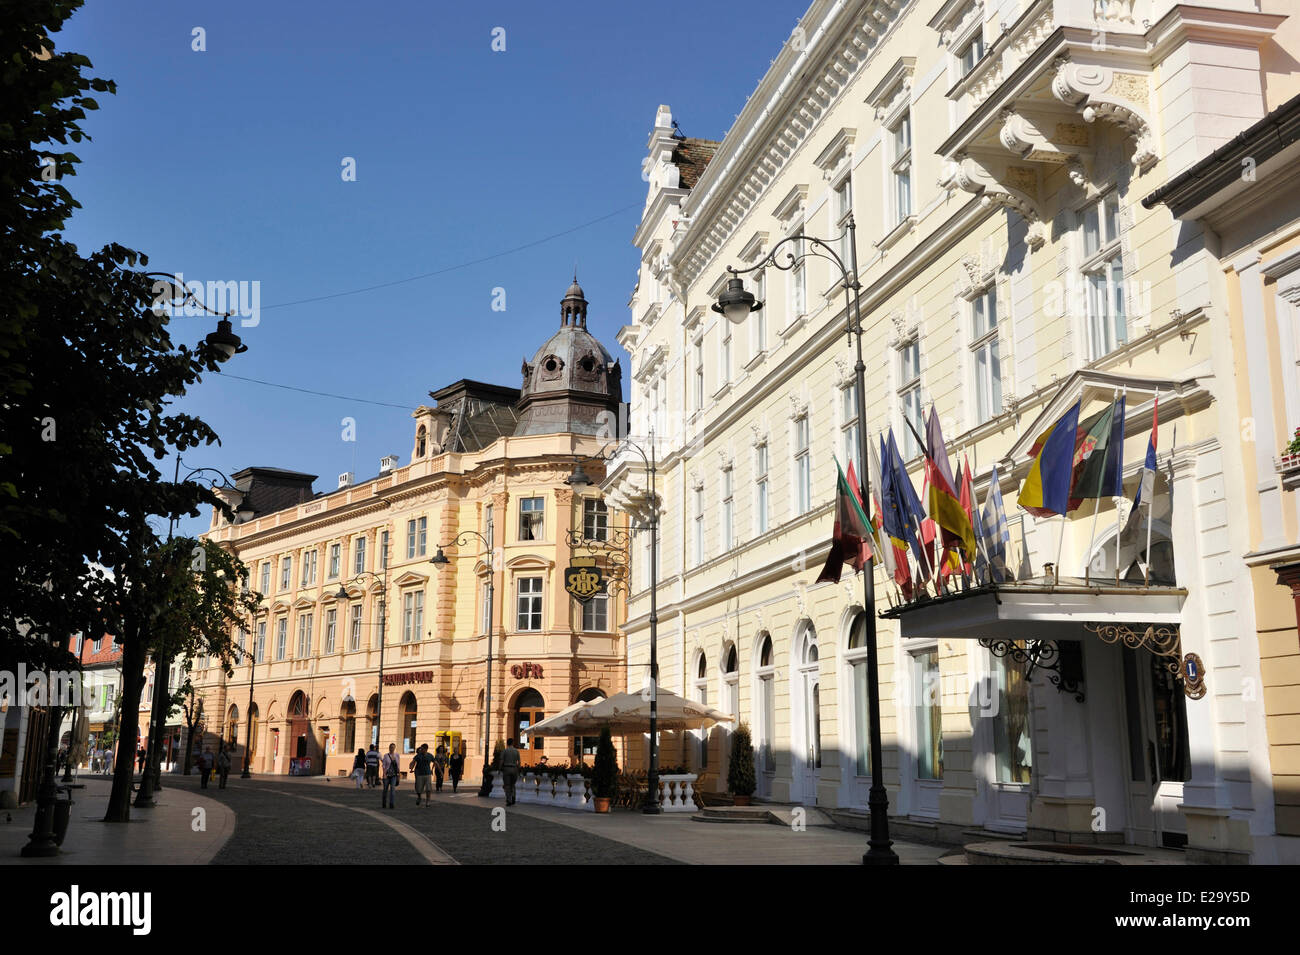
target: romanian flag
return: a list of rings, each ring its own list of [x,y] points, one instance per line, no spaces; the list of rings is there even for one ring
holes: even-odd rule
[[[974,530],[967,510],[962,507],[957,488],[950,469],[946,447],[936,411],[932,405],[927,426],[927,475],[929,482],[929,511],[939,526],[953,536],[943,542],[948,546],[956,545],[962,548],[968,561],[974,558],[976,547]]]
[[[1030,450],[1033,460],[1018,497],[1018,505],[1039,518],[1066,513],[1069,506],[1080,404],[1076,402],[1060,419],[1038,436]]]
[[[835,519],[830,554],[816,582],[839,582],[844,564],[851,564],[855,572],[861,571],[872,555],[869,544],[870,532],[869,521],[860,501],[860,495],[852,489],[837,461],[837,489]]]
[[[1125,399],[1121,396],[1109,407],[1078,427],[1078,439],[1074,459],[1074,472],[1069,505],[1071,510],[1077,508],[1083,500],[1123,496],[1123,442],[1125,415]]]

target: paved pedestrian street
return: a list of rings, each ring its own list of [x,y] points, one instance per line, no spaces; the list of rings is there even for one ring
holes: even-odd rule
[[[588,864],[621,865],[698,864],[858,864],[866,847],[866,833],[816,825],[801,831],[773,824],[718,824],[695,822],[688,813],[651,817],[624,809],[605,815],[524,804],[506,808],[501,800],[479,799],[472,783],[453,796],[449,787],[428,806],[417,806],[410,779],[399,788],[395,809],[381,809],[381,789],[357,789],[349,779],[232,776],[226,789],[200,789],[198,776],[167,776],[155,809],[132,809],[132,823],[124,828],[101,823],[109,787],[108,778],[88,777],[60,855],[49,859],[22,860],[18,853],[32,827],[34,807],[22,809],[0,831],[4,864],[57,864],[370,865]],[[894,843],[903,864],[933,865],[950,848],[910,843]],[[205,827],[194,826],[201,809]]]

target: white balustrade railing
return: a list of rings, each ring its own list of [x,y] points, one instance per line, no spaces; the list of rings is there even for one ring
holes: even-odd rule
[[[694,773],[675,775],[659,775],[660,791],[660,804],[664,812],[694,812],[698,809],[695,804],[693,783],[698,779],[698,775]]]

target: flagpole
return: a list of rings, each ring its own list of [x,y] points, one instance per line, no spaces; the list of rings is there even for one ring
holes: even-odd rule
[[[1063,542],[1065,534],[1066,514],[1062,512],[1061,516],[1061,529],[1058,541],[1058,550],[1056,562],[1054,566],[1054,584],[1059,584],[1059,571],[1061,556],[1063,552]]]
[[[1095,544],[1095,536],[1098,519],[1100,498],[1094,498],[1094,517],[1090,539],[1089,547],[1085,555],[1085,582],[1090,583],[1090,569],[1092,548]]]
[[[1116,523],[1116,534],[1115,581],[1118,586],[1120,579],[1120,562],[1122,529],[1120,519],[1120,509],[1118,505],[1118,499],[1115,499]],[[1118,451],[1122,458],[1123,453],[1124,433],[1125,427],[1121,424],[1120,445]],[[1121,497],[1123,493],[1122,478],[1122,470],[1121,468],[1119,489]],[[1127,389],[1125,385],[1122,394],[1122,398],[1126,406]],[[1109,456],[1109,444],[1106,456]]]
[[[1150,578],[1151,552],[1152,511],[1155,494],[1155,469],[1153,469],[1152,478],[1152,490],[1147,502],[1148,515],[1146,533],[1146,540],[1144,582],[1144,586],[1149,586]],[[1153,422],[1158,420],[1158,402],[1159,394],[1157,390],[1153,405]],[[1145,456],[1144,458],[1144,472],[1145,470]],[[1146,477],[1143,473],[1143,482]]]

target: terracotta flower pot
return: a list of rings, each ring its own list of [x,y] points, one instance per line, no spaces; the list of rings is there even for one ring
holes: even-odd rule
[[[607,797],[593,797],[595,805],[595,812],[600,813],[607,813],[610,811],[611,799]]]
[[[734,806],[750,806],[752,803],[752,795],[734,795]]]

